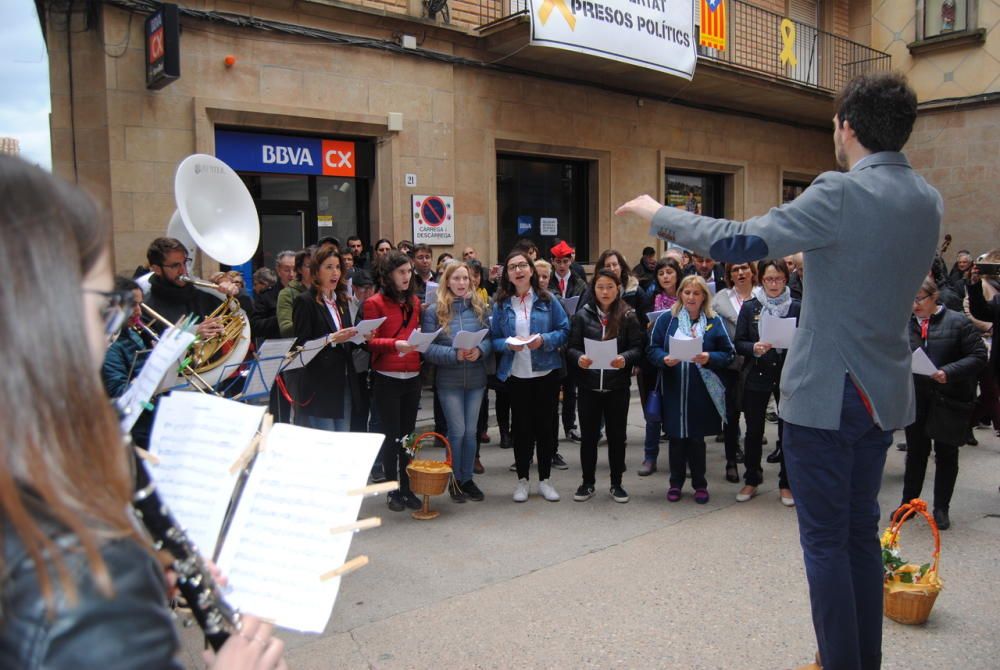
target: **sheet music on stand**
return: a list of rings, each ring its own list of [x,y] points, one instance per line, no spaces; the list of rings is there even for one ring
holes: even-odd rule
[[[122,416],[120,424],[123,433],[129,432],[154,394],[195,338],[195,333],[182,328],[170,327],[160,336],[160,340],[150,353],[138,376],[130,383],[126,390],[115,402]]]
[[[328,335],[303,343],[298,351],[283,370],[293,370],[305,367],[330,341]]]
[[[281,371],[288,361],[286,357],[296,338],[283,338],[264,341],[250,363],[250,368],[244,388],[240,396],[240,400],[244,401],[262,397],[268,397],[277,374]]]

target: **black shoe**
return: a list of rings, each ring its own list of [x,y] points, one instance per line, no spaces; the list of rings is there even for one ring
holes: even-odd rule
[[[778,423],[779,416],[774,412],[766,412],[765,416],[765,420],[770,423],[774,424]]]
[[[743,449],[738,446],[735,451],[734,458],[735,463],[739,464],[743,464],[745,459],[745,455]]]
[[[715,436],[714,441],[717,443],[722,443],[726,440],[724,434],[719,434]]]
[[[970,431],[966,439],[966,444],[970,446],[978,446],[978,441]]]
[[[583,484],[577,490],[574,495],[574,501],[582,502],[587,500],[594,496],[595,492],[595,488],[589,485]]]
[[[727,463],[725,471],[725,478],[727,482],[734,483],[740,482],[737,465],[734,463]]]
[[[449,484],[449,493],[453,502],[458,503],[466,503],[466,494],[455,479],[453,477]]]
[[[576,442],[581,442],[581,436],[576,427],[572,427],[565,430],[566,436],[569,440]]]
[[[629,502],[629,495],[621,485],[612,485],[610,488],[610,493],[616,503],[625,503]]]
[[[904,443],[898,443],[895,448],[899,451],[906,452],[907,450],[907,443],[903,442]]]
[[[423,505],[421,499],[413,493],[409,491],[403,494],[405,506],[412,510],[417,510],[421,509]]]
[[[763,436],[761,440],[761,444],[763,445],[767,445],[768,443],[768,438],[765,436]]]
[[[660,435],[659,441],[662,442],[666,442],[669,440],[669,436],[664,433]]]
[[[554,468],[561,470],[568,470],[569,466],[568,465],[560,454],[557,453],[553,455],[551,465]]]
[[[372,468],[370,476],[372,483],[381,483],[386,481],[384,469],[381,464],[377,464]]]
[[[473,480],[469,480],[461,484],[461,489],[465,494],[467,498],[473,501],[484,501],[484,494],[474,482]]]
[[[948,510],[936,508],[933,511],[933,516],[939,530],[946,530],[950,528],[950,520]]]
[[[402,493],[398,491],[390,491],[387,496],[387,503],[388,507],[391,511],[398,512],[403,511],[405,507],[405,499]]]
[[[779,444],[766,458],[766,462],[772,464],[780,462],[782,458],[782,449]]]
[[[510,439],[510,435],[507,433],[502,433],[500,436],[500,440],[499,444],[500,448],[504,449],[508,449],[512,448],[512,443]]]

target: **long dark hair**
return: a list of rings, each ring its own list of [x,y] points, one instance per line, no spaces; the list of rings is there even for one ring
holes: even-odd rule
[[[498,304],[516,295],[516,291],[510,279],[508,271],[508,265],[511,260],[519,256],[523,258],[529,264],[531,272],[530,282],[531,286],[539,300],[547,302],[551,300],[551,294],[546,290],[540,288],[536,269],[534,264],[527,252],[518,248],[516,248],[508,254],[503,263],[502,273],[498,283],[498,288],[496,292],[494,301]]]
[[[657,261],[654,271],[654,287],[652,295],[657,295],[665,292],[658,280],[659,271],[666,267],[670,267],[675,273],[675,287],[674,285],[675,296],[678,295],[679,286],[684,276],[684,273],[680,265],[675,259],[668,257],[663,257]]]
[[[113,408],[105,395],[84,327],[85,315],[81,284],[109,253],[110,225],[91,198],[73,186],[19,159],[0,155],[0,263],[8,272],[0,300],[0,310],[10,318],[0,319],[0,351],[4,351],[4,370],[0,378],[0,420],[5,432],[0,448],[0,518],[19,536],[32,563],[49,612],[56,606],[54,577],[71,603],[76,601],[75,575],[70,573],[63,558],[75,548],[53,542],[38,517],[50,517],[77,538],[89,565],[89,572],[102,594],[113,595],[112,581],[99,549],[102,542],[111,537],[138,537],[127,513],[133,490],[130,464]],[[0,555],[0,573],[7,570]]]
[[[596,283],[599,278],[608,278],[616,284],[618,291],[607,312],[607,323],[605,327],[605,340],[616,339],[628,309],[628,305],[623,300],[623,284],[621,278],[609,269],[603,268],[596,271],[590,283],[590,292],[594,296],[593,306],[596,311],[600,309],[596,292]]]
[[[617,258],[620,268],[620,276],[621,292],[627,289],[631,274],[626,260],[620,252],[614,249],[607,249],[600,254],[595,264],[595,274],[597,270],[604,269],[604,264],[608,257],[613,256]]]
[[[379,261],[377,268],[377,281],[381,290],[388,300],[401,304],[410,305],[415,295],[413,277],[404,292],[399,291],[396,287],[391,275],[393,271],[406,264],[412,265],[412,260],[406,253],[394,249]]]
[[[337,257],[340,264],[341,275],[335,288],[335,301],[341,308],[345,308],[348,304],[346,276],[343,259],[344,253],[340,253],[331,245],[323,245],[313,256],[311,262],[311,274],[312,284],[310,288],[315,294],[315,301],[319,304],[323,304],[323,297],[319,281],[319,270],[323,263],[331,257]]]

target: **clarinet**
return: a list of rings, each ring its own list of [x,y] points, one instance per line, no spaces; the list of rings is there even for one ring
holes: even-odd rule
[[[133,498],[133,508],[153,539],[156,551],[165,550],[174,558],[173,567],[177,574],[177,586],[191,610],[207,641],[215,651],[219,650],[232,633],[239,631],[240,621],[239,614],[226,602],[197,549],[160,497],[142,461],[136,457],[136,492]]]

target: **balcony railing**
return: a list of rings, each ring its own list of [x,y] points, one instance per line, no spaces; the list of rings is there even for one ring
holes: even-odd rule
[[[785,47],[781,31],[781,23],[785,17],[741,0],[731,0],[727,5],[727,47],[724,51],[698,46],[699,58],[774,77],[778,79],[829,92],[837,92],[856,74],[875,71],[886,71],[890,69],[890,55],[806,24],[792,21],[795,29],[791,49],[798,64],[781,64],[781,54]],[[479,0],[480,27],[528,12],[528,0]],[[697,21],[699,0],[692,0]],[[452,4],[466,2],[471,0],[452,0]]]

